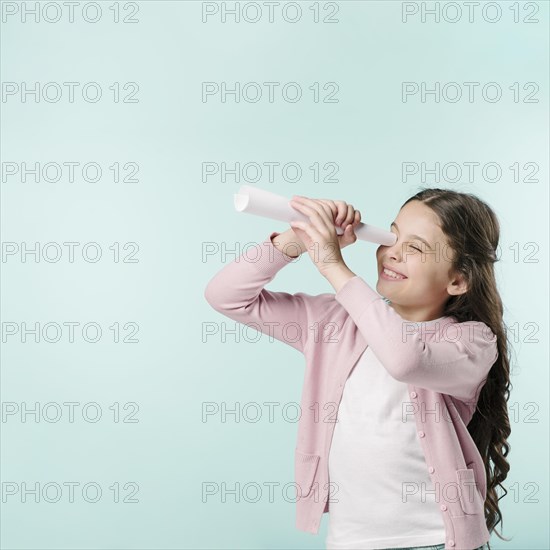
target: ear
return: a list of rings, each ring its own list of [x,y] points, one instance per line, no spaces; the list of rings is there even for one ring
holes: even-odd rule
[[[452,272],[447,288],[448,295],[460,295],[466,293],[468,290],[468,285],[465,278],[462,274],[456,272]]]

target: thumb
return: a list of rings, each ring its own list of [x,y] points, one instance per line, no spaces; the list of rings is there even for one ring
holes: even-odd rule
[[[352,224],[348,224],[345,229],[345,233],[346,237],[349,241],[353,243],[357,240],[357,236],[355,234],[354,228]]]
[[[344,228],[344,232],[338,237],[340,245],[340,248],[343,248],[347,246],[353,242],[353,239],[352,234],[350,228],[350,224],[349,224],[345,227]]]

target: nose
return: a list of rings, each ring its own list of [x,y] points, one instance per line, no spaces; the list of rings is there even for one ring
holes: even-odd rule
[[[396,240],[394,244],[386,247],[385,254],[388,258],[391,258],[397,261],[400,261],[401,257],[400,258],[401,248],[401,244],[399,243],[399,239],[396,238]]]

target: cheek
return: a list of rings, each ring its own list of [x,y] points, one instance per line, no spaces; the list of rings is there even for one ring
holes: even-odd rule
[[[423,278],[430,287],[435,290],[441,288],[442,286],[446,286],[447,282],[446,274],[445,273],[446,267],[434,263],[424,265]]]
[[[407,266],[407,271],[409,278],[414,279],[421,285],[426,286],[438,285],[441,281],[443,279],[440,267],[428,259],[423,262],[422,261],[420,256],[411,257],[408,259]]]

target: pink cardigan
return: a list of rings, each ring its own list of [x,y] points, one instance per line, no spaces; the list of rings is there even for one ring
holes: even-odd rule
[[[395,379],[407,384],[410,400],[406,407],[414,412],[420,442],[435,490],[446,532],[445,550],[473,550],[490,540],[483,509],[486,493],[486,475],[480,454],[466,427],[474,413],[479,393],[476,388],[485,378],[498,356],[495,336],[486,324],[474,321],[459,323],[452,316],[421,323],[406,321],[374,290],[359,276],[352,277],[338,292],[315,295],[269,291],[264,288],[281,269],[294,261],[274,247],[271,239],[281,233],[273,232],[262,243],[248,248],[247,253],[224,267],[211,279],[205,290],[205,299],[216,311],[238,322],[247,324],[293,347],[304,354],[306,364],[294,460],[298,499],[296,505],[296,529],[317,534],[323,513],[329,512],[332,487],[329,492],[328,458],[337,410],[347,377],[366,347],[370,346],[381,363]],[[398,520],[400,503],[396,503],[396,520]]]

